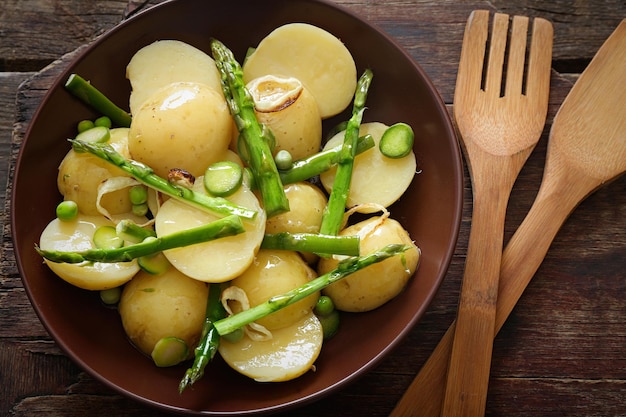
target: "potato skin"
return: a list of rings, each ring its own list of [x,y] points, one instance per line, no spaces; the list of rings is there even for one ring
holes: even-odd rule
[[[170,268],[165,272],[159,275],[152,275],[144,271],[139,272],[124,288],[118,308],[124,329],[131,342],[146,355],[150,355],[155,345],[161,338],[173,336],[184,340],[193,355],[193,349],[199,340],[205,313],[208,293],[208,288],[206,284],[185,276],[174,268]]]
[[[222,159],[229,145],[232,132],[232,119],[225,99],[208,85],[199,83],[180,82],[170,84],[158,90],[144,102],[133,117],[129,133],[128,146],[132,158],[150,166],[158,176],[166,177],[170,169],[175,168],[186,170],[196,177],[202,175],[209,165]]]
[[[372,310],[381,306],[399,294],[406,285],[416,269],[419,261],[420,251],[413,243],[408,234],[396,220],[388,218],[382,220],[378,215],[341,230],[340,235],[359,235],[361,239],[360,248],[361,254],[367,254],[388,244],[403,244],[415,246],[404,253],[405,260],[404,264],[401,256],[396,256],[370,266],[332,284],[323,290],[324,294],[330,296],[338,310],[350,312],[363,312]],[[337,266],[338,261],[333,258],[321,258],[317,268],[320,275],[329,272]],[[372,228],[377,222],[382,222],[370,232],[365,234],[367,230]]]
[[[321,225],[323,213],[327,203],[327,196],[317,187],[308,182],[299,182],[297,183],[289,184],[284,187],[287,198],[289,200],[290,210],[282,214],[269,218],[266,223],[266,233],[279,233],[283,232],[294,233],[318,233]],[[301,256],[310,264],[314,264],[318,258],[316,254],[309,252],[300,252]]]
[[[297,183],[289,184],[284,187],[286,195],[289,201],[290,211],[272,217],[267,220],[266,227],[266,233],[278,233],[282,232],[299,233],[318,233],[320,228],[323,212],[327,203],[327,199],[324,193],[317,187],[307,182],[299,182]]]
[[[267,301],[272,296],[285,293],[306,283],[315,277],[315,273],[302,259],[297,253],[288,251],[266,250],[261,249],[258,253],[252,265],[241,275],[233,280],[231,284],[244,290],[252,307]],[[287,327],[298,321],[311,312],[319,297],[319,293],[315,293],[295,303],[257,321],[257,323],[271,330]]]
[[[250,81],[247,86],[255,102],[255,111],[258,120],[272,131],[276,142],[274,153],[284,149],[291,154],[294,160],[305,158],[319,151],[322,138],[322,121],[316,100],[310,92],[297,79],[271,76],[265,76]]]
[[[76,153],[72,148],[66,155],[59,166],[57,181],[59,192],[63,195],[65,200],[71,200],[76,202],[81,213],[88,215],[99,215],[96,204],[98,191],[98,185],[108,178],[120,176],[129,177],[126,173],[108,162],[88,153]],[[130,213],[132,207],[127,188],[104,195],[101,204],[112,214]],[[109,143],[115,150],[126,157],[131,157],[128,148],[128,128],[117,128],[111,130],[111,136]]]

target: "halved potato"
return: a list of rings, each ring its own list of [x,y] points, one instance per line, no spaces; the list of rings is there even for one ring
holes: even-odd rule
[[[314,363],[319,355],[323,340],[323,331],[320,321],[312,312],[290,326],[272,331],[272,340],[254,341],[247,336],[238,341],[233,343],[222,338],[219,347],[219,353],[228,365],[238,372],[260,382],[277,382],[290,380],[298,377],[312,369]]]
[[[54,273],[67,282],[77,287],[88,290],[103,290],[117,287],[129,281],[139,270],[136,260],[121,263],[104,263],[98,262],[92,263],[88,262],[79,264],[57,263],[44,259],[46,263]],[[115,226],[112,222],[102,216],[89,216],[80,214],[75,220],[70,221],[52,220],[44,230],[40,238],[40,248],[46,250],[71,251],[80,251],[94,248],[93,236],[97,228],[101,226]]]
[[[276,28],[261,41],[255,50],[246,60],[243,67],[245,83],[265,75],[293,77],[301,81],[307,90],[311,92],[317,102],[321,118],[328,118],[341,112],[351,103],[356,88],[357,78],[355,61],[346,46],[334,35],[316,26],[303,23],[292,23]]]
[[[141,105],[157,90],[174,82],[196,82],[208,85],[222,95],[220,76],[214,61],[209,55],[187,43],[176,40],[159,40],[142,48],[135,53],[127,66],[126,75],[131,84],[130,105],[131,114],[135,115]]]
[[[234,203],[258,211],[257,217],[252,221],[244,221],[245,232],[238,235],[223,238],[212,241],[164,251],[165,255],[172,264],[184,274],[198,280],[208,282],[223,282],[231,279],[242,273],[251,264],[264,236],[266,217],[255,194],[244,183],[237,192],[227,198]],[[222,217],[190,206],[174,199],[169,199],[160,208],[155,218],[155,229],[158,236],[164,236],[176,232],[203,225]],[[192,190],[196,192],[206,194],[203,184],[203,177],[198,177]]]
[[[375,146],[355,158],[349,194],[346,204],[348,208],[363,204],[373,203],[380,206],[387,207],[399,199],[410,185],[415,175],[417,166],[415,155],[413,151],[404,157],[396,159],[388,158],[381,153],[378,145],[383,134],[388,126],[380,122],[362,123],[360,130],[360,136],[371,134],[375,142]],[[337,168],[333,167],[320,175],[320,179],[325,189],[330,192],[333,186]],[[341,145],[345,135],[345,131],[339,133],[329,140],[323,148],[327,149]],[[356,211],[365,213],[379,211],[371,206],[364,206]]]

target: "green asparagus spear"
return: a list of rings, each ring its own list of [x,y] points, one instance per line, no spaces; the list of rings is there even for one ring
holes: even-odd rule
[[[261,244],[261,248],[266,249],[288,250],[305,252],[335,254],[349,256],[359,256],[359,250],[360,240],[358,236],[345,236],[325,235],[310,233],[291,233],[283,232],[274,234],[266,234]]]
[[[186,372],[179,384],[179,392],[182,393],[188,386],[192,385],[196,382],[203,376],[206,365],[210,362],[215,355],[219,346],[220,336],[214,327],[214,322],[224,317],[226,313],[223,307],[220,299],[222,289],[220,284],[213,283],[209,285],[209,293],[207,303],[205,318],[202,329],[200,342],[194,351],[195,355],[193,364]]]
[[[156,237],[156,234],[153,230],[142,227],[138,225],[131,220],[127,219],[122,219],[116,226],[116,233],[124,240],[128,242],[137,243],[141,242],[148,237]]]
[[[260,190],[264,207],[268,218],[284,212],[289,211],[289,203],[284,191],[269,144],[273,139],[269,130],[263,125],[259,123],[256,117],[253,98],[245,87],[242,69],[230,50],[218,40],[212,39],[211,44],[212,54],[221,75],[221,85],[236,125],[244,142],[250,167]]]
[[[414,133],[410,125],[401,122],[393,125],[386,129],[379,142],[380,153],[389,158],[396,159],[402,158],[410,154],[413,147],[414,139]]]
[[[76,74],[71,74],[68,78],[65,84],[65,88],[78,98],[104,115],[110,118],[113,123],[120,127],[130,127],[131,119],[131,115],[126,111],[116,105],[101,92],[89,82]]]
[[[341,154],[342,146],[338,146],[314,154],[308,157],[293,162],[290,169],[279,171],[283,184],[291,184],[300,181],[306,180],[320,174],[339,162]],[[366,135],[358,138],[356,150],[356,155],[362,153],[376,145],[371,135]]]
[[[240,218],[234,214],[198,227],[155,238],[149,238],[140,243],[133,244],[112,249],[98,248],[74,252],[47,250],[36,247],[36,251],[43,257],[53,262],[78,263],[87,261],[96,262],[127,262],[139,257],[146,256],[169,249],[185,246],[243,233],[245,230]]]
[[[284,294],[271,297],[268,301],[241,312],[215,322],[214,325],[220,335],[225,335],[296,302],[316,292],[341,279],[370,265],[384,260],[391,257],[402,254],[413,246],[398,244],[390,244],[382,248],[369,254],[359,257],[351,257],[341,261],[335,269],[310,281],[303,285]]]
[[[325,234],[335,235],[339,232],[343,219],[345,207],[349,192],[356,149],[360,126],[365,107],[365,103],[370,84],[374,74],[368,68],[358,81],[353,104],[352,116],[348,122],[346,129],[343,145],[337,166],[337,171],[327,206],[323,214],[320,233]]]
[[[220,197],[214,197],[194,192],[193,190],[171,183],[165,179],[155,174],[151,168],[144,164],[133,160],[128,160],[122,155],[115,151],[111,146],[104,144],[93,144],[69,139],[75,149],[85,152],[88,152],[120,168],[127,173],[131,175],[138,181],[162,193],[196,207],[208,211],[225,215],[237,215],[246,219],[254,219],[257,213],[256,211],[236,205],[225,199]]]

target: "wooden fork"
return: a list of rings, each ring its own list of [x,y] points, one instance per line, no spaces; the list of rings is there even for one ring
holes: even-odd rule
[[[534,19],[532,38],[527,61],[528,17],[514,16],[509,32],[509,15],[498,13],[494,15],[491,32],[489,36],[489,11],[480,10],[470,14],[464,37],[454,99],[454,115],[460,133],[472,183],[473,201],[473,214],[454,337],[442,407],[442,416],[484,416],[495,328],[495,319],[506,210],[511,190],[520,171],[541,136],[546,121],[551,65],[553,31],[550,22],[539,18]],[[505,67],[504,62],[508,53],[508,60]]]

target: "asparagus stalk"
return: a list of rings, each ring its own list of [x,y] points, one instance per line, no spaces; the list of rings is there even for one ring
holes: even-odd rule
[[[290,250],[295,251],[332,254],[350,256],[358,256],[360,251],[359,247],[360,241],[359,236],[345,236],[325,235],[310,233],[291,233],[284,232],[273,234],[266,234],[261,244],[261,248],[266,249]]]
[[[224,317],[226,313],[221,303],[221,284],[211,283],[209,286],[209,293],[207,303],[205,318],[203,325],[200,342],[194,351],[195,355],[193,364],[186,371],[184,376],[179,383],[179,393],[182,393],[188,386],[192,385],[196,382],[203,376],[206,365],[212,360],[216,353],[219,346],[220,336],[214,327],[214,322]]]
[[[129,127],[131,123],[131,115],[126,111],[116,105],[101,92],[89,82],[76,74],[71,74],[68,78],[65,84],[65,88],[82,101],[109,118],[118,126],[123,127]]]
[[[116,226],[116,232],[123,240],[128,241],[134,243],[138,243],[142,241],[148,237],[156,237],[156,234],[153,230],[142,227],[138,225],[131,220],[127,219],[122,219]]]
[[[280,176],[283,184],[291,184],[300,181],[306,180],[320,174],[339,162],[341,154],[342,146],[338,146],[317,153],[306,158],[294,161],[290,169],[279,171]],[[374,147],[375,143],[371,135],[367,135],[358,138],[355,155],[362,153],[369,149]]]
[[[95,144],[69,139],[75,149],[79,151],[88,152],[118,167],[135,178],[135,179],[143,184],[171,197],[201,209],[215,213],[226,215],[236,215],[248,219],[254,219],[257,213],[256,211],[236,205],[225,199],[220,197],[214,197],[198,193],[188,188],[171,183],[165,179],[155,174],[151,168],[144,164],[133,160],[128,160],[122,155],[115,151],[110,145],[102,144]]]
[[[363,74],[358,81],[353,104],[352,116],[347,125],[343,144],[339,158],[334,184],[330,194],[328,203],[322,217],[322,223],[320,229],[320,233],[325,234],[336,235],[340,230],[345,210],[345,207],[349,192],[359,131],[368,90],[374,74],[368,69]]]
[[[231,215],[202,226],[159,237],[151,237],[139,243],[112,249],[97,248],[73,252],[49,250],[44,250],[36,246],[36,251],[43,257],[53,262],[78,263],[87,261],[94,262],[127,262],[139,257],[151,255],[169,249],[191,245],[243,233],[245,229],[239,216]]]
[[[273,139],[270,131],[266,127],[259,123],[256,117],[253,98],[245,87],[242,69],[230,50],[218,40],[212,39],[211,44],[212,54],[221,75],[221,85],[236,125],[244,142],[251,169],[261,193],[263,204],[268,218],[284,212],[289,211],[289,203],[284,191],[269,144]]]
[[[281,295],[276,295],[265,302],[249,309],[217,321],[213,324],[219,334],[223,336],[272,313],[290,305],[318,291],[339,280],[368,266],[394,256],[402,254],[413,246],[398,244],[390,244],[365,256],[348,258],[340,262],[334,270],[318,277],[301,286]]]

